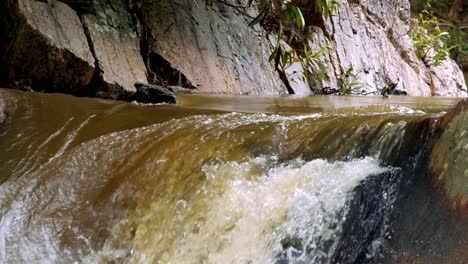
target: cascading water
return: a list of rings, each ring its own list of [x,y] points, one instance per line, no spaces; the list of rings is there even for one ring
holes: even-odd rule
[[[41,101],[54,101],[54,95],[41,95],[39,102],[24,103],[29,97],[12,93],[11,98],[19,102],[5,135],[0,138],[0,146],[9,148],[6,154],[0,157],[2,172],[0,190],[0,262],[7,263],[171,263],[356,263],[372,262],[379,258],[389,233],[390,222],[401,185],[417,166],[417,161],[423,150],[411,146],[425,141],[433,134],[427,123],[440,115],[400,106],[374,106],[307,112],[307,108],[295,113],[224,113],[177,106],[144,106],[69,99],[67,111],[57,114],[47,127],[36,128],[26,125],[38,121],[37,115],[49,107]],[[82,104],[88,104],[88,110],[83,110]]]

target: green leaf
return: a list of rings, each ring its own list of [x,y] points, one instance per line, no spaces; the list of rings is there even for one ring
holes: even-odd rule
[[[278,49],[277,47],[271,54],[269,58],[269,62],[270,62],[274,61],[277,55]]]
[[[292,6],[292,10],[295,18],[296,23],[298,27],[298,28],[302,30],[305,26],[305,20],[303,15],[301,11],[298,7],[294,6]]]
[[[320,50],[313,54],[313,57],[316,58],[320,57],[328,51],[328,46],[321,48]]]
[[[260,13],[254,20],[250,22],[248,26],[251,27],[252,27],[257,24],[261,22],[263,20],[267,13],[267,8],[264,8]]]

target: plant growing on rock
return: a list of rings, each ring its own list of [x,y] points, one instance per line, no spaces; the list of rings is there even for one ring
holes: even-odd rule
[[[338,81],[339,94],[342,95],[347,95],[355,92],[364,85],[357,81],[357,73],[355,73],[352,65],[346,70],[344,70],[344,68],[340,66],[342,74],[339,77],[337,81]]]
[[[260,0],[255,2],[257,2],[260,10],[259,15],[252,20],[249,25],[252,26],[261,23],[264,27],[277,32],[277,38],[276,45],[270,57],[270,61],[274,62],[276,68],[287,85],[285,69],[295,62],[300,62],[305,70],[309,73],[313,71],[318,73],[319,78],[329,79],[321,64],[319,58],[330,50],[328,45],[316,51],[311,48],[308,44],[309,37],[311,33],[307,28],[306,18],[302,10],[308,10],[307,14],[311,13],[320,16],[329,17],[338,7],[336,0]],[[253,4],[255,0],[250,0],[249,5]],[[300,77],[305,81],[307,76]],[[288,90],[293,93],[292,89],[288,86]]]
[[[450,37],[448,32],[441,30],[438,19],[433,13],[434,12],[424,9],[420,14],[417,22],[411,32],[410,35],[413,41],[417,57],[423,60],[427,65],[438,66],[445,60],[449,58],[450,52],[453,47],[448,46],[447,43]],[[426,6],[430,7],[430,3],[428,1]]]

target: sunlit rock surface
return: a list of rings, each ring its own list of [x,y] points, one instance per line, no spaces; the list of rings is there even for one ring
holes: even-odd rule
[[[364,85],[363,89],[369,92],[379,91],[384,87],[392,83],[398,83],[397,89],[406,91],[408,95],[421,96],[441,95],[445,96],[464,97],[468,95],[466,86],[462,72],[456,64],[450,59],[435,67],[427,67],[415,54],[412,42],[409,36],[410,24],[409,1],[392,1],[380,0],[350,1],[338,0],[340,5],[336,13],[331,15],[331,19],[325,19],[324,34],[329,42],[333,41],[331,58],[335,61],[331,65],[341,65],[345,71],[352,66],[357,76],[356,80]],[[343,73],[335,67],[335,73],[338,78]]]
[[[242,94],[284,94],[288,92],[280,79],[272,64],[268,61],[272,48],[267,39],[264,31],[257,25],[251,29],[248,25],[259,12],[254,8],[249,8],[246,0],[209,1],[163,0],[161,1],[144,1],[142,6],[143,20],[148,26],[152,35],[151,46],[151,51],[158,54],[170,63],[172,67],[183,73],[200,92],[207,93]]]

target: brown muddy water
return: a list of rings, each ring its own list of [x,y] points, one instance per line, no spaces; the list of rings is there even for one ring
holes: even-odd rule
[[[467,217],[447,205],[442,191],[429,184],[416,195],[416,184],[428,175],[428,163],[437,133],[435,128],[440,117],[460,100],[446,98],[382,97],[248,97],[181,95],[176,105],[148,105],[75,97],[58,94],[25,93],[12,90],[0,90],[0,95],[7,103],[8,124],[0,139],[0,263],[366,263],[397,262],[420,263],[463,263],[467,246]],[[430,210],[422,211],[417,217],[426,217],[429,224],[414,227],[411,212],[416,207],[428,207],[425,198],[433,203],[440,220],[429,218]],[[452,221],[438,232],[439,238],[413,235],[433,223],[443,224]],[[450,237],[447,248],[411,246],[416,238],[435,245],[444,244]],[[457,170],[466,172],[466,165],[457,155]],[[466,140],[458,129],[451,138]],[[459,192],[465,192],[464,174]]]

